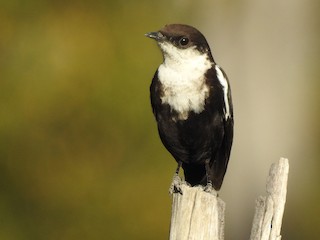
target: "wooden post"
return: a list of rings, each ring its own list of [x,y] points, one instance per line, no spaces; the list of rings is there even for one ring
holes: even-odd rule
[[[225,204],[218,196],[217,192],[213,191],[209,192],[205,191],[202,186],[192,187],[189,186],[177,176],[174,179],[172,189],[173,189],[173,196],[172,211],[170,231],[170,240],[224,240],[224,220]],[[250,240],[281,240],[280,232],[286,196],[286,190],[289,166],[287,159],[281,158],[279,162],[272,165],[270,171],[267,181],[267,197],[258,197],[257,202],[256,211],[253,223]]]
[[[288,159],[281,158],[279,162],[272,164],[267,181],[267,186],[266,188],[267,196],[265,197],[260,196],[256,202],[256,209],[252,227],[250,240],[280,240],[281,236],[280,232],[281,230],[282,220],[286,199],[287,185],[289,169],[289,164]]]
[[[177,176],[174,181],[174,187],[176,190],[173,194],[172,214],[170,232],[170,240],[184,240],[189,239],[200,240],[204,240],[208,239],[213,240],[224,240],[224,217],[225,203],[219,198],[214,190],[206,192],[202,186],[192,187],[189,186]]]

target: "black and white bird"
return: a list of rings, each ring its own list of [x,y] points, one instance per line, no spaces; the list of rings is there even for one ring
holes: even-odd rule
[[[215,190],[220,190],[229,160],[233,137],[233,109],[230,86],[226,75],[220,66],[215,63],[208,44],[205,38],[198,30],[191,26],[179,24],[170,24],[165,26],[160,31],[147,33],[146,36],[156,40],[163,54],[163,62],[156,71],[150,87],[152,109],[157,122],[158,130],[162,142],[178,163],[177,175],[181,166],[184,171],[185,180],[192,186],[196,185],[213,186]]]

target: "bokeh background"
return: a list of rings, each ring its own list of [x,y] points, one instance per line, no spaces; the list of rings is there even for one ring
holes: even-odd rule
[[[226,220],[226,239],[249,239],[255,199],[265,193],[265,181],[270,165],[281,157],[288,157],[290,161],[288,194],[282,231],[283,239],[317,239],[320,234],[320,174],[320,139],[319,54],[320,4],[317,0],[225,1],[218,0],[130,1],[98,1],[0,0],[0,239],[12,240],[63,239],[167,239],[170,219],[171,200],[167,192],[176,165],[159,140],[149,101],[149,87],[153,74],[163,58],[153,41],[144,37],[145,32],[157,30],[167,23],[185,23],[195,26],[203,32],[211,46],[215,59],[227,72],[232,86],[235,115],[235,140],[230,163],[220,197],[227,203]]]

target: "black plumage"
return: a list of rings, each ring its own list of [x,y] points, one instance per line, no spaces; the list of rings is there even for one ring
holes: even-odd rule
[[[148,36],[157,40],[161,48],[161,43],[171,44],[180,51],[188,48],[193,49],[206,56],[212,65],[205,72],[203,78],[203,82],[208,90],[205,95],[203,106],[200,110],[189,110],[183,115],[169,103],[164,101],[163,98],[166,93],[166,87],[159,78],[159,69],[155,72],[150,88],[150,95],[153,112],[156,119],[159,133],[162,142],[175,159],[183,168],[186,181],[193,186],[196,185],[206,185],[211,182],[216,191],[220,189],[228,164],[233,138],[233,110],[229,83],[225,74],[216,64],[213,59],[210,49],[203,35],[197,30],[190,26],[178,24],[168,25],[158,32],[149,34]],[[182,46],[179,42],[183,38],[187,38],[188,42],[188,46]],[[224,86],[221,82],[221,77],[229,87]],[[167,53],[162,48],[165,62]]]

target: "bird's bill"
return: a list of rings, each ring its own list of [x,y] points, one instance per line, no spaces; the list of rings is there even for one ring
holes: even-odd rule
[[[160,32],[148,32],[150,33],[146,33],[145,36],[150,37],[148,38],[155,39],[156,41],[160,41],[164,39],[164,35]]]

